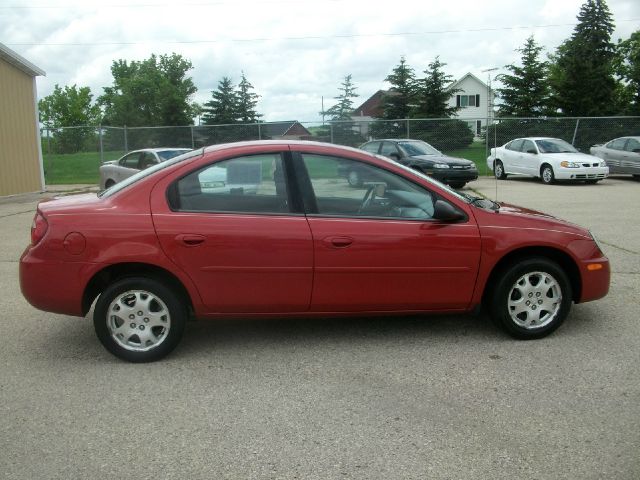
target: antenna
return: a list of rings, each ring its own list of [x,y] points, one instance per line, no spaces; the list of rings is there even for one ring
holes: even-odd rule
[[[498,67],[492,67],[487,69],[481,70],[482,73],[487,73],[487,106],[486,129],[486,147],[485,145],[486,153],[486,157],[490,156],[489,155],[489,128],[490,120],[493,125],[494,116],[493,118],[493,95],[491,85],[491,72],[498,70]],[[497,179],[494,174],[495,188],[495,196],[494,200],[497,201],[498,199],[498,186]],[[497,127],[494,126],[494,148],[497,147],[496,143],[496,139],[497,135],[496,130]]]

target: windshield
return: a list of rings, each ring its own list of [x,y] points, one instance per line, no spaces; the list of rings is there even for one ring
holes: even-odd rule
[[[572,145],[565,141],[560,139],[544,139],[542,140],[536,140],[535,142],[538,147],[540,153],[579,153]]]
[[[408,142],[398,142],[398,144],[409,156],[426,155],[443,155],[439,151],[427,143],[422,141],[414,141]]]
[[[190,151],[181,155],[173,157],[172,159],[156,164],[133,175],[120,182],[115,184],[109,188],[98,193],[98,197],[108,197],[119,191],[156,172],[187,159],[203,155],[205,149],[201,148],[201,149]]]
[[[190,149],[177,149],[173,150],[169,150],[159,151],[157,153],[161,160],[167,160],[183,154],[190,151]]]

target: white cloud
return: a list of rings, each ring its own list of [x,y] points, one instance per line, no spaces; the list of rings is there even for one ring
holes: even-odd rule
[[[89,85],[96,97],[111,83],[110,66],[115,59],[140,60],[154,53],[180,53],[194,64],[191,74],[199,91],[194,100],[206,102],[222,76],[230,76],[237,82],[243,69],[261,97],[259,107],[267,120],[288,119],[317,120],[321,97],[325,96],[325,106],[329,106],[344,75],[352,74],[362,101],[384,85],[384,80],[403,54],[419,75],[437,55],[447,64],[446,72],[458,78],[468,71],[484,78],[481,70],[517,62],[519,55],[515,51],[532,32],[549,53],[572,32],[573,26],[532,28],[541,25],[575,23],[582,0],[513,1],[505,0],[447,2],[400,0],[391,3],[362,0],[265,0],[261,1],[199,0],[180,4],[162,0],[109,3],[104,0],[86,0],[80,4],[69,0],[46,3],[47,8],[14,8],[44,5],[36,0],[25,0],[10,7],[1,7],[0,39],[47,72],[47,77],[38,79],[39,96],[48,95],[56,84]],[[640,17],[640,3],[635,0],[608,0],[617,28],[613,38],[626,37],[638,27],[638,22],[622,21]],[[371,36],[371,34],[446,32],[411,35]],[[322,37],[315,39],[286,40],[292,37]],[[211,43],[172,43],[201,40]],[[39,45],[14,45],[33,42]]]

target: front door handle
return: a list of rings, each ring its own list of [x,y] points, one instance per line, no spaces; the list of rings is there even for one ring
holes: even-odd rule
[[[184,246],[191,247],[197,246],[205,242],[205,238],[203,235],[193,234],[180,234],[175,237],[176,241]]]
[[[331,236],[326,238],[322,240],[324,245],[330,248],[344,248],[348,247],[353,244],[353,239],[349,237],[343,236]]]

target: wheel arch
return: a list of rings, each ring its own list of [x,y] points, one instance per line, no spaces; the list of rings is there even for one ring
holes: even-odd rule
[[[551,247],[523,247],[510,252],[503,256],[494,266],[485,284],[482,299],[484,305],[497,283],[498,278],[505,272],[508,267],[522,260],[535,257],[548,259],[553,261],[561,267],[569,279],[572,291],[572,300],[577,301],[581,298],[582,284],[579,268],[573,258],[565,252],[559,249]]]
[[[553,167],[550,163],[546,162],[544,162],[540,165],[538,173],[540,177],[542,177],[542,173],[544,168],[547,167],[551,168],[551,169],[553,173]]]
[[[155,279],[166,284],[176,292],[185,302],[189,311],[193,312],[193,302],[186,288],[179,278],[169,271],[161,267],[151,264],[130,262],[132,263],[120,263],[110,265],[95,273],[84,289],[82,300],[82,315],[87,314],[96,298],[100,295],[109,284],[115,281],[123,278],[141,276]]]

